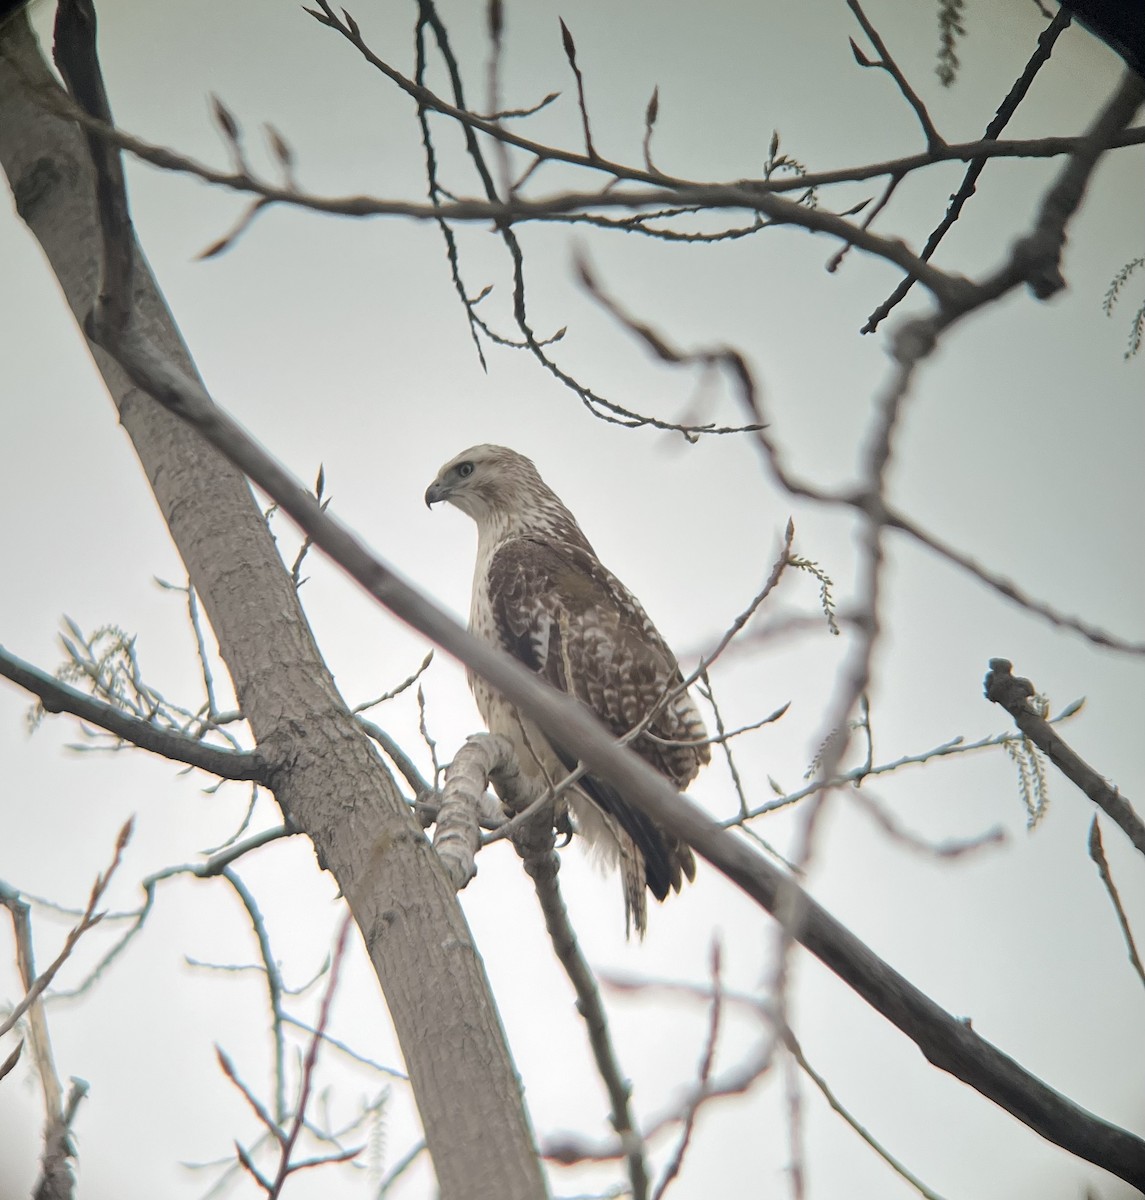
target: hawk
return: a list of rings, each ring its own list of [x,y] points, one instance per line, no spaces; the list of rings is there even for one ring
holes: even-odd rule
[[[444,465],[424,495],[428,507],[445,500],[473,518],[479,530],[469,626],[474,635],[518,659],[552,685],[582,702],[619,739],[654,712],[649,727],[630,743],[633,749],[680,790],[684,790],[711,756],[705,726],[693,700],[684,689],[678,662],[634,596],[600,561],[570,511],[542,479],[531,460],[512,450],[491,444],[469,448]],[[696,874],[691,849],[633,806],[608,783],[587,773],[568,792],[574,826],[609,862],[619,864],[624,888],[627,929],[646,932],[646,887],[660,901]],[[577,766],[577,760],[471,671],[468,680],[487,728],[513,743],[521,771],[545,785],[556,783]]]

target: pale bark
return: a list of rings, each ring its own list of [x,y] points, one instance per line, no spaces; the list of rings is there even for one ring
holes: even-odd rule
[[[515,1072],[480,957],[440,866],[382,763],[347,711],[320,656],[290,581],[245,478],[196,433],[135,388],[107,354],[91,349],[209,619],[284,813],[313,840],[320,865],[332,872],[352,908],[385,995],[410,1076],[442,1194],[446,1198],[543,1196],[547,1189]],[[91,168],[85,144],[74,125],[50,114],[29,97],[23,79],[46,89],[55,86],[22,15],[0,28],[0,156],[21,216],[40,242],[80,325],[95,301],[100,250]],[[135,295],[136,327],[183,370],[194,374],[193,364],[141,255]]]

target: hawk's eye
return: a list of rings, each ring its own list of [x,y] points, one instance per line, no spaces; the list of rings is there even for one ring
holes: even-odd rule
[[[472,474],[475,468],[472,462],[467,461],[460,464],[457,468],[458,475],[462,478],[466,478]]]

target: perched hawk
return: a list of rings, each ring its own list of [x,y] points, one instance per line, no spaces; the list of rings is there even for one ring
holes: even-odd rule
[[[473,518],[479,531],[469,628],[475,635],[515,657],[554,686],[583,702],[617,738],[627,733],[661,702],[648,731],[634,739],[631,747],[679,789],[686,788],[710,757],[704,724],[691,697],[678,689],[682,681],[677,661],[636,599],[601,563],[571,513],[543,481],[530,460],[507,448],[481,444],[463,452],[444,466],[425,495],[427,505],[446,500]],[[660,901],[696,873],[691,849],[655,824],[604,781],[585,774],[570,792],[575,828],[622,869],[627,920],[642,936],[646,926],[646,886]],[[577,765],[575,757],[553,742],[472,671],[468,678],[486,727],[512,741],[522,772],[555,784]]]

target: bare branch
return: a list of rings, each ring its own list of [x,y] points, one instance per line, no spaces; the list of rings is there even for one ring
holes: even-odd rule
[[[841,1103],[823,1077],[808,1063],[800,1046],[793,1033],[788,1029],[784,1036],[785,1046],[802,1069],[820,1091],[831,1107],[890,1167],[913,1187],[926,1200],[942,1200],[942,1198],[905,1167],[899,1160],[889,1153]]]
[[[42,1001],[37,999],[28,1007],[27,1038],[44,1101],[44,1147],[41,1159],[41,1174],[35,1195],[44,1200],[70,1200],[76,1181],[70,1164],[76,1153],[70,1137],[70,1123],[86,1086],[74,1080],[72,1092],[66,1107],[63,1102],[61,1085],[55,1063],[50,1034]],[[14,889],[0,882],[0,904],[8,908],[12,919],[18,971],[27,993],[31,995],[36,984],[33,939],[29,906]],[[9,1073],[21,1056],[23,1039],[0,1068],[0,1078]]]
[[[1028,702],[1036,690],[1030,680],[1012,675],[1012,665],[1007,659],[990,659],[990,668],[985,683],[986,697],[1009,712],[1024,735],[1042,750],[1055,766],[1115,822],[1140,852],[1145,854],[1145,825],[1126,798],[1074,752],[1045,719],[1033,710]]]
[[[17,1043],[15,1048],[0,1065],[0,1080],[7,1076],[14,1068],[17,1064],[21,1056],[25,1042],[22,1040]]]
[[[75,1187],[75,1178],[71,1165],[76,1155],[71,1128],[80,1103],[90,1089],[86,1081],[73,1077],[62,1112],[50,1115],[46,1124],[40,1178],[33,1191],[34,1200],[71,1200]]]
[[[903,177],[899,175],[891,175],[884,187],[882,194],[876,202],[865,209],[861,227],[869,228],[877,216],[884,210],[900,184]],[[828,260],[827,269],[830,274],[837,271],[852,248],[850,245],[844,245]]]
[[[856,787],[847,793],[848,798],[869,815],[892,840],[913,851],[940,858],[955,858],[977,851],[991,845],[998,845],[1006,841],[1005,831],[997,825],[974,837],[962,839],[946,839],[940,842],[927,841],[904,827],[885,806],[879,803],[867,790]]]
[[[384,1200],[394,1185],[426,1149],[425,1141],[417,1143],[398,1160],[382,1180],[378,1187],[376,1194],[376,1200]]]
[[[1027,94],[1039,70],[1049,59],[1058,36],[1068,27],[1072,16],[1069,8],[1063,5],[1053,17],[1048,27],[1039,36],[1036,49],[986,129],[983,139],[997,142],[1003,130]],[[962,183],[952,197],[942,220],[929,235],[920,257],[929,261],[948,231],[958,219],[966,203],[975,193],[977,181],[987,163],[984,157],[970,162]],[[914,284],[912,280],[904,279],[890,296],[869,317],[861,332],[874,333],[879,324],[906,295]]]
[[[437,755],[437,744],[429,732],[427,720],[426,703],[423,688],[419,685],[416,693],[419,713],[419,731],[429,753],[433,769],[434,786],[435,790],[441,773],[441,767]]]
[[[197,597],[194,589],[189,582],[186,589],[189,619],[194,633],[207,701],[207,713],[209,718],[215,719],[219,714],[213,675],[208,654]]]
[[[649,1124],[645,1136],[647,1141],[654,1139],[667,1129],[684,1125],[703,1107],[716,1100],[745,1093],[770,1071],[774,1059],[776,1018],[771,1006],[754,998],[720,988],[720,1009],[732,1002],[760,1020],[767,1032],[759,1048],[739,1061],[725,1074],[696,1081],[690,1085],[682,1103],[674,1106]],[[635,992],[645,995],[656,992],[697,1000],[709,1006],[709,1033],[706,1045],[711,1043],[713,990],[701,985],[627,979],[610,976],[603,981],[610,989],[620,992]],[[623,1156],[624,1146],[616,1142],[594,1147],[578,1139],[553,1139],[545,1143],[545,1156],[565,1165],[585,1161],[611,1161]]]
[[[316,1031],[311,1041],[304,1059],[299,1097],[294,1118],[282,1142],[278,1172],[267,1200],[275,1200],[279,1196],[287,1178],[294,1171],[313,1163],[291,1163],[291,1154],[302,1130],[306,1108],[313,1085],[314,1072],[323,1034],[328,1026],[331,1007],[339,981],[353,914],[347,911],[342,920],[336,939],[328,984],[320,1008]],[[326,1161],[341,1161],[337,1157]]]
[[[360,703],[352,708],[351,712],[356,715],[396,697],[416,683],[429,667],[432,662],[434,653],[431,648],[415,672],[393,688],[374,699]]]
[[[45,710],[54,713],[67,712],[103,729],[126,742],[171,760],[193,766],[225,779],[267,781],[268,769],[261,755],[255,751],[236,751],[210,745],[187,735],[130,715],[117,708],[58,681],[0,647],[0,673],[37,697]]]
[[[721,958],[720,947],[718,941],[712,945],[710,967],[712,979],[711,988],[711,1001],[708,1032],[703,1053],[697,1074],[697,1086],[694,1095],[685,1108],[683,1125],[677,1146],[661,1177],[653,1195],[653,1200],[661,1200],[669,1186],[678,1175],[691,1140],[700,1106],[709,1086],[712,1074],[723,1009],[722,983],[720,970]]]
[[[725,728],[721,719],[717,718],[719,728],[716,736],[694,739],[671,739],[658,736],[645,730],[642,736],[657,744],[668,746],[690,746],[717,745],[726,746],[734,739],[748,732],[754,732],[781,719],[787,712],[792,704],[788,701],[766,716],[731,730]],[[711,685],[706,670],[702,674],[705,691],[705,698],[716,707],[711,695]],[[625,735],[626,741],[630,735]]]
[[[1129,922],[1113,879],[1104,851],[1098,819],[1095,814],[1091,824],[1088,845],[1090,857],[1096,865],[1100,876],[1116,912],[1131,962],[1141,981],[1145,985],[1145,970],[1138,952]]]
[[[103,916],[96,909],[122,860],[122,856],[133,830],[134,819],[130,818],[119,831],[112,860],[106,871],[97,876],[90,893],[87,905],[79,921],[68,934],[60,952],[47,969],[33,978],[30,957],[24,960],[25,996],[15,1004],[7,1017],[0,1024],[0,1036],[11,1030],[23,1014],[35,1004],[72,953],[81,937],[99,923]],[[22,904],[15,893],[6,887],[0,893],[0,902],[10,908],[15,920]]]
[[[322,1031],[294,1016],[284,1012],[284,1023],[300,1030],[310,1036],[319,1036],[324,1043],[337,1050],[353,1061],[391,1078],[405,1082],[409,1081],[408,1074],[383,1064],[360,1053],[343,1041],[335,1037],[326,1031]]]
[[[450,47],[445,29],[431,0],[421,0],[414,34],[416,55],[415,80],[419,86],[423,86],[427,64],[424,29],[429,24],[436,33],[439,46],[449,68],[455,92],[462,107],[460,73]],[[454,287],[461,301],[469,324],[470,334],[482,368],[487,369],[484,353],[478,334],[479,330],[491,336],[490,330],[476,312],[476,302],[470,299],[462,278],[456,240],[451,226],[447,221],[439,219],[437,223],[443,239]],[[417,113],[425,156],[428,195],[431,202],[437,204],[443,194],[438,182],[436,152],[429,121],[430,109],[419,101]],[[474,141],[471,153],[477,148]]]
[[[273,953],[264,920],[255,898],[240,877],[227,864],[218,872],[231,886],[246,910],[259,947],[267,988],[272,1021],[272,1041],[274,1048],[274,1065],[276,1117],[279,1122],[284,1121],[287,1110],[285,1074],[285,1041],[283,1033],[284,1013],[282,998],[285,989],[277,960]]]
[[[945,145],[921,99],[911,86],[873,25],[867,17],[858,0],[847,0],[847,4],[866,34],[879,57],[878,62],[871,62],[862,55],[855,43],[851,40],[851,47],[860,66],[877,67],[891,75],[906,100],[915,113],[926,139],[928,152],[933,153],[940,152]]]
[[[887,525],[906,534],[972,576],[1003,597],[1056,626],[1074,631],[1092,643],[1133,655],[1145,655],[1145,641],[1134,641],[1109,632],[1078,617],[1061,611],[1053,606],[1030,595],[1007,577],[979,563],[963,552],[942,541],[922,528],[898,511],[888,508],[886,512]]]
[[[551,848],[552,839],[550,819],[548,838],[550,849],[541,853],[522,852],[526,871],[532,879],[554,950],[576,992],[578,1010],[584,1020],[595,1063],[609,1096],[612,1123],[623,1148],[634,1200],[643,1200],[649,1194],[644,1140],[635,1126],[629,1104],[631,1089],[616,1057],[600,992],[590,967],[583,955],[558,886],[559,857]],[[515,838],[515,844],[522,853],[521,842]]]
[[[1080,206],[1098,160],[1110,147],[1115,135],[1129,125],[1145,100],[1145,78],[1131,70],[1125,70],[1118,88],[1091,125],[1077,149],[1069,158],[1053,186],[1043,199],[1034,231],[1015,248],[1014,256],[1023,266],[1025,280],[1038,299],[1047,299],[1066,286],[1059,267],[1068,224]]]
[[[379,745],[405,779],[413,792],[415,799],[433,793],[435,787],[422,776],[413,762],[392,737],[374,723],[359,715],[357,721],[371,738]]]
[[[610,207],[664,203],[704,204],[711,207],[754,208],[758,198],[887,176],[902,176],[947,162],[1000,158],[1051,158],[1073,154],[1083,143],[1086,135],[954,143],[935,153],[924,152],[870,164],[811,173],[803,176],[707,183],[678,178],[568,151],[514,135],[503,127],[447,102],[394,72],[408,93],[471,130],[481,132],[545,160],[561,161],[602,172],[610,177],[651,185],[639,200],[610,199],[614,191],[573,192],[532,204],[518,199],[515,206],[486,205],[474,200],[435,206],[363,196],[331,197],[305,193],[245,174],[215,169],[194,159],[125,132],[86,112],[61,92],[35,87],[33,95],[41,105],[79,124],[82,129],[162,170],[189,174],[220,187],[319,212],[354,217],[396,215],[425,220],[505,221],[539,219],[600,204]],[[1145,125],[1118,131],[1109,141],[1109,149],[1145,144]]]
[[[563,19],[559,17],[563,45],[567,59],[575,77],[577,87],[578,101],[583,126],[586,154],[591,161],[598,158],[592,140],[586,101],[583,77],[577,62],[575,43],[571,33]]]
[[[241,1094],[262,1125],[271,1136],[280,1143],[284,1140],[285,1135],[279,1125],[237,1073],[236,1069],[231,1059],[221,1047],[216,1046],[216,1057],[222,1071]]]
[[[505,761],[512,761],[512,749],[507,740],[496,735],[476,735],[462,746],[444,772],[445,780],[433,838],[433,845],[444,865],[451,882],[456,889],[464,888],[477,872],[474,858],[481,845],[480,828],[480,807],[490,777]]]

